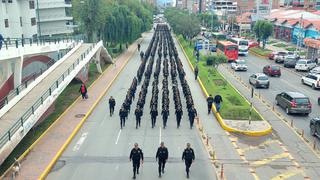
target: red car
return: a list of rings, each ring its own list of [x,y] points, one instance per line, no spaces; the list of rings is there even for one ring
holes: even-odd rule
[[[279,76],[280,78],[281,74],[281,71],[279,66],[275,65],[266,65],[268,66],[264,66],[263,69],[263,73],[269,76]]]
[[[253,41],[249,41],[249,48],[254,47],[255,47],[259,46],[258,42]]]
[[[276,55],[278,55],[278,52],[273,52],[269,54],[268,57],[269,60],[274,60]]]

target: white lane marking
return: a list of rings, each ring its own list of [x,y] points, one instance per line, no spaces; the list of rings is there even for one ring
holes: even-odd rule
[[[162,139],[161,135],[162,137],[161,132],[161,127],[159,127],[159,145],[161,142],[161,137]]]
[[[85,140],[87,138],[88,132],[84,132],[86,133],[83,133],[79,139],[76,144],[73,148],[73,151],[78,151]]]
[[[118,133],[117,140],[116,138],[115,144],[119,144],[118,143],[121,133],[121,128]]]

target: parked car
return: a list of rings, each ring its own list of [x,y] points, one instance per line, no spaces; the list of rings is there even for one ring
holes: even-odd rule
[[[287,52],[281,51],[282,52],[278,52],[276,56],[274,58],[276,63],[283,63],[285,58],[288,54]]]
[[[294,113],[301,113],[307,115],[310,113],[311,113],[312,106],[310,101],[308,97],[301,93],[297,92],[283,92],[281,93],[276,95],[275,101],[276,105],[278,105],[283,108],[284,108],[287,114]]]
[[[281,76],[281,71],[279,66],[275,65],[266,65],[268,66],[264,66],[263,69],[263,73],[269,76]]]
[[[320,74],[311,74],[311,73],[307,75],[302,77],[301,82],[303,84],[305,84],[311,86],[313,89],[320,88]]]
[[[320,66],[316,66],[318,67],[314,67],[314,68],[310,70],[310,73],[316,74],[320,74]]]
[[[269,88],[270,83],[269,80],[268,76],[263,73],[255,73],[257,74],[252,74],[249,78],[249,83],[255,87],[255,88],[262,87]]]
[[[316,118],[312,118],[310,121],[310,132],[312,136],[315,136],[320,137],[320,117],[314,117]]]
[[[278,54],[278,52],[274,51],[268,55],[268,59],[271,60],[275,60],[275,58]]]
[[[284,67],[291,68],[295,68],[295,66],[297,62],[297,57],[293,55],[289,55],[285,57],[284,63]]]
[[[254,41],[249,41],[249,48],[255,47],[259,46],[258,42]]]
[[[216,52],[217,50],[216,45],[210,45],[209,48],[211,52]]]
[[[295,68],[298,71],[309,71],[309,70],[314,68],[315,66],[316,68],[316,64],[315,61],[306,59],[302,59],[298,61],[297,62]]]
[[[243,60],[235,60],[235,61],[231,63],[231,68],[235,70],[236,71],[247,71],[247,66],[245,61]]]

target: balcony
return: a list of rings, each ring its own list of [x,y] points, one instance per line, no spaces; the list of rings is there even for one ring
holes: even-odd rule
[[[40,14],[39,22],[42,23],[40,22],[45,22],[60,21],[64,21],[73,20],[73,17],[69,16],[64,15],[66,14],[61,14],[47,15],[43,16]]]
[[[51,2],[52,1],[48,2],[39,2],[39,9],[44,9],[59,8],[69,8],[67,7],[71,8],[72,6],[71,1],[55,1]]]

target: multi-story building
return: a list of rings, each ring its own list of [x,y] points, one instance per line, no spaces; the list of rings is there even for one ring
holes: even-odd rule
[[[72,7],[71,0],[38,0],[39,4],[37,6],[37,10],[38,32],[39,36],[49,36],[63,34],[68,34],[73,32],[73,20],[71,8]]]
[[[5,0],[0,1],[0,33],[6,38],[34,38],[38,36],[48,36],[64,34],[68,34],[73,32],[73,19],[71,9],[71,0]]]
[[[21,0],[2,0],[0,3],[0,32],[3,36],[5,38],[28,38],[35,37],[37,33],[36,12],[36,5],[34,0],[25,1]]]
[[[208,1],[207,4],[208,4],[207,7],[210,7],[211,11],[212,11],[219,16],[226,15],[235,14],[237,11],[237,2],[234,0],[211,0],[213,1]]]

